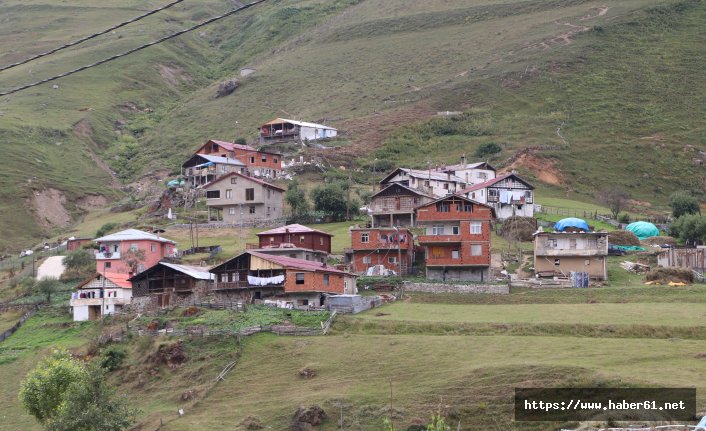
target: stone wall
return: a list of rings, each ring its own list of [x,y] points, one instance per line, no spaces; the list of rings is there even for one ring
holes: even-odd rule
[[[497,294],[509,294],[509,286],[506,284],[456,284],[434,283],[421,283],[403,282],[403,288],[408,292],[418,292],[441,293],[474,293]]]

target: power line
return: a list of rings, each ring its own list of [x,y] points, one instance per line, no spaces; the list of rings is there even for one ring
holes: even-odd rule
[[[5,96],[30,88],[50,82],[109,62],[131,54],[149,47],[166,41],[209,24],[266,1],[267,0],[256,0],[241,7],[237,8],[218,16],[213,17],[191,27],[164,37],[152,42],[142,45],[119,54],[114,55],[94,63],[57,75],[29,84],[0,93],[0,96]]]
[[[62,50],[79,44],[110,32],[127,25],[136,22],[173,6],[184,1],[185,0],[175,0],[175,1],[141,15],[120,23],[104,30],[90,35],[42,53],[36,55],[15,63],[0,67],[0,72],[28,63],[35,60],[52,54]]]

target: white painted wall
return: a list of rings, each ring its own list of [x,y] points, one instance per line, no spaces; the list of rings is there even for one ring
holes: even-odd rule
[[[336,130],[317,128],[305,126],[300,126],[300,139],[305,140],[303,139],[311,140],[309,141],[334,137],[338,134]]]
[[[86,304],[86,306],[74,306],[73,309],[73,320],[76,321],[85,321],[89,320],[89,308]]]

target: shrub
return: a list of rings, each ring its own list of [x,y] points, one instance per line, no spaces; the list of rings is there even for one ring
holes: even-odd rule
[[[501,152],[502,148],[498,144],[491,142],[485,143],[479,146],[474,153],[474,156],[479,159],[484,159],[491,156]]]
[[[100,360],[100,367],[104,369],[108,372],[115,371],[121,367],[127,355],[127,353],[124,349],[117,346],[110,346],[104,351]]]

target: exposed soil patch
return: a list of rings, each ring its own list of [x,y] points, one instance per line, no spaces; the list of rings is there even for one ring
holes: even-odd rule
[[[170,86],[174,87],[178,86],[181,82],[192,83],[192,77],[186,74],[182,68],[178,66],[173,66],[158,64],[156,66],[160,75]]]
[[[177,368],[188,360],[187,356],[184,350],[183,342],[177,342],[177,343],[161,345],[155,353],[147,357],[147,361],[159,365],[166,365],[172,369]]]
[[[88,210],[106,207],[109,201],[102,195],[86,195],[76,201],[76,204],[80,209],[88,211]]]
[[[66,197],[62,191],[55,189],[50,188],[39,191],[39,190],[33,191],[30,204],[37,222],[42,229],[46,230],[58,227],[63,227],[67,226],[71,223],[72,219],[69,213],[64,206],[66,203]]]
[[[526,153],[522,154],[514,161],[509,165],[500,170],[502,174],[519,168],[523,168],[531,172],[538,180],[551,185],[562,185],[562,172],[555,166],[555,162],[537,156],[527,151]]]
[[[73,132],[76,137],[91,144],[95,147],[97,146],[93,138],[93,131],[87,118],[84,118],[73,125]],[[110,176],[111,180],[111,187],[116,189],[119,188],[120,184],[115,174],[104,161],[89,148],[88,154],[94,162],[98,166]]]
[[[562,25],[569,28],[569,30],[561,33],[549,39],[529,45],[524,48],[526,50],[535,50],[539,49],[546,50],[558,45],[563,46],[570,45],[572,42],[572,37],[580,33],[590,30],[591,27],[586,25],[567,22]],[[579,19],[579,21],[584,21],[605,16],[610,8],[607,6],[602,6],[600,7],[591,9],[588,13]]]
[[[83,118],[75,124],[74,123],[73,130],[74,134],[78,137],[92,141],[92,129],[87,119]]]

